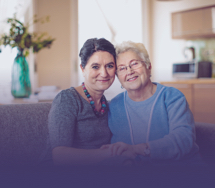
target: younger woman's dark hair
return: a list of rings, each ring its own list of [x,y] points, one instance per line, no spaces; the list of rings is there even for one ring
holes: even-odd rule
[[[115,63],[116,63],[116,54],[115,49],[112,43],[111,43],[107,40],[104,38],[96,39],[98,38],[91,38],[86,41],[80,51],[79,56],[81,59],[81,64],[84,69],[86,65],[88,60],[92,55],[94,52],[101,51],[106,51],[113,55]]]

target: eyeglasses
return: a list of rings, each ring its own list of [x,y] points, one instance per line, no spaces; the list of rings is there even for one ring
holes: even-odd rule
[[[116,71],[118,75],[123,74],[125,74],[127,70],[128,67],[130,67],[130,69],[135,70],[141,67],[142,67],[142,66],[144,62],[144,61],[137,60],[133,60],[133,62],[132,60],[128,66],[121,66],[117,67],[117,71]]]

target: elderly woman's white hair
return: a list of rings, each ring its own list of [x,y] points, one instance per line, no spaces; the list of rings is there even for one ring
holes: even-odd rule
[[[116,50],[116,56],[117,58],[120,53],[123,53],[130,50],[134,52],[145,62],[147,69],[148,69],[151,63],[149,57],[148,53],[145,47],[142,43],[137,43],[130,41],[125,41],[120,44],[118,44],[115,46]]]

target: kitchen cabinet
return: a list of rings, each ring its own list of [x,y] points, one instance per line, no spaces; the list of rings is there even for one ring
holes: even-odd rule
[[[215,79],[194,79],[190,80],[185,80],[169,82],[162,82],[160,83],[166,86],[174,87],[180,90],[185,96],[191,110],[194,116],[195,121],[198,122],[212,123],[215,124]]]
[[[172,38],[175,39],[191,39],[200,38],[215,37],[215,4],[214,6],[206,7],[195,9],[177,12],[172,13]]]
[[[194,84],[193,87],[193,101],[196,101],[193,103],[193,107],[194,117],[196,122],[200,122],[215,123],[215,84]]]

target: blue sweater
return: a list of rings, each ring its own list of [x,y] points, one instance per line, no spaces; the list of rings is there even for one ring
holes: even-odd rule
[[[149,144],[151,153],[150,156],[151,159],[160,160],[177,160],[186,158],[190,158],[191,156],[198,155],[198,147],[195,141],[195,126],[193,116],[189,108],[188,104],[184,95],[178,90],[172,87],[167,87],[157,83],[157,89],[155,93],[152,97],[156,95],[153,100],[151,100],[151,109],[142,109],[143,115],[145,114],[143,111],[150,110],[147,126],[147,131],[145,140]],[[128,108],[126,96],[128,99],[127,90],[126,92],[121,93],[111,100],[109,106],[110,110],[108,119],[108,123],[110,128],[113,135],[112,138],[111,143],[120,142],[118,141],[124,142],[128,144],[134,144],[135,137],[135,133],[132,131],[135,127],[130,121],[131,118],[127,108]],[[141,118],[138,123],[141,125]],[[137,104],[140,102],[133,102]]]

